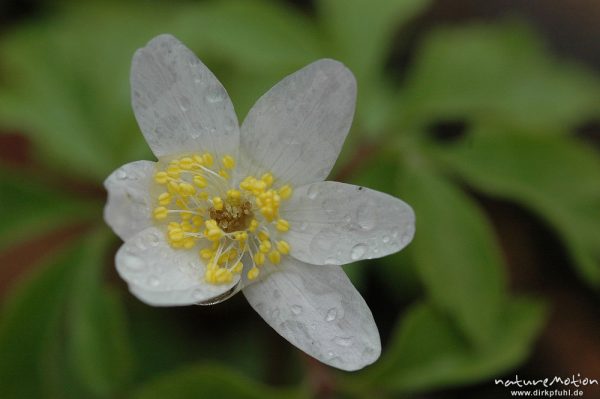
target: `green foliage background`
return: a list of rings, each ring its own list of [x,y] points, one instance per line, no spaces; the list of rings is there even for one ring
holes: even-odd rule
[[[347,270],[372,307],[377,322],[386,317],[398,322],[387,334],[382,359],[361,372],[349,374],[326,369],[335,397],[409,397],[416,393],[479,382],[514,369],[525,360],[546,319],[543,301],[508,291],[505,261],[489,219],[471,193],[476,192],[520,204],[547,222],[561,239],[582,282],[597,289],[600,284],[600,161],[597,153],[572,134],[574,126],[600,115],[599,78],[577,65],[552,57],[532,30],[518,21],[433,28],[423,37],[405,71],[390,70],[387,61],[398,31],[428,8],[428,0],[317,0],[315,15],[297,10],[285,2],[262,0],[225,0],[200,2],[59,2],[40,16],[6,29],[0,38],[0,131],[18,131],[31,141],[36,166],[22,169],[0,164],[0,246],[2,250],[74,224],[85,226],[85,233],[48,256],[5,295],[0,321],[0,396],[4,398],[306,398],[314,395],[309,362],[267,329],[239,297],[214,309],[152,309],[136,302],[110,270],[117,240],[104,224],[101,216],[103,197],[88,195],[80,187],[97,187],[112,170],[129,161],[152,158],[135,122],[130,105],[128,75],[132,53],[157,34],[169,31],[193,49],[226,85],[241,120],[256,99],[284,76],[318,58],[331,57],[345,62],[360,82],[355,122],[337,167],[357,163],[344,179],[404,198],[417,213],[417,235],[408,250],[387,258],[351,265]],[[438,121],[462,121],[466,132],[451,142],[436,140],[430,126]],[[268,372],[273,342],[278,352],[279,387],[273,387]],[[384,289],[388,304],[371,301],[365,290],[374,282]],[[78,189],[59,183],[49,175],[80,183]]]

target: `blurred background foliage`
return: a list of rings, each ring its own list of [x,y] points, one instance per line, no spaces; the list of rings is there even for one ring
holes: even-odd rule
[[[600,111],[600,83],[592,61],[586,65],[550,51],[545,38],[515,8],[513,16],[466,1],[442,3],[425,0],[347,0],[283,1],[269,0],[50,2],[3,2],[0,42],[0,278],[0,397],[5,398],[274,398],[346,397],[487,398],[507,393],[492,384],[492,377],[515,375],[544,377],[574,373],[600,378],[598,291],[600,279],[600,162],[597,149]],[[153,158],[137,127],[130,105],[128,76],[132,52],[163,31],[174,34],[195,51],[227,87],[241,121],[255,100],[281,78],[320,57],[343,60],[359,79],[358,108],[351,133],[331,179],[365,185],[404,198],[417,212],[417,235],[407,251],[386,258],[349,265],[346,269],[371,307],[382,334],[384,349],[380,361],[358,373],[341,373],[308,358],[282,340],[252,312],[241,296],[213,308],[150,308],[136,301],[113,271],[113,254],[120,244],[102,221],[103,179],[122,163]],[[533,1],[547,13],[553,5]],[[565,2],[578,8],[592,2]]]

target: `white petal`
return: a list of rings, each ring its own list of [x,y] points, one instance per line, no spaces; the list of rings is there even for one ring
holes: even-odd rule
[[[239,127],[232,103],[226,91],[214,75],[191,51],[171,35],[160,35],[149,42],[147,46],[137,51],[134,55],[131,72],[132,105],[140,128],[153,152],[158,157],[184,153],[209,151],[218,156],[226,154],[236,156],[239,143]]]
[[[284,236],[292,248],[291,255],[304,262],[321,265],[325,264],[340,265],[363,259],[377,258],[399,251],[412,240],[415,229],[415,216],[411,207],[402,201],[389,195],[362,187],[337,182],[325,181],[304,186],[297,189],[282,211],[282,216],[290,222],[290,229]]]
[[[264,172],[271,171],[281,182],[299,185],[324,180],[331,170],[338,156],[351,124],[354,112],[356,96],[356,81],[351,72],[342,64],[334,60],[324,59],[313,63],[285,78],[259,99],[242,124],[241,149],[242,170],[259,176]]]
[[[359,369],[374,362],[379,356],[381,350],[379,334],[371,313],[367,305],[340,267],[322,267],[306,264],[290,258],[280,265],[281,270],[273,273],[260,282],[248,286],[243,289],[244,294],[253,308],[260,314],[267,323],[292,344],[324,363],[348,371]]]
[[[122,240],[126,240],[135,234],[152,225],[151,214],[152,201],[150,195],[150,189],[155,169],[155,163],[150,161],[137,161],[122,166],[116,170],[105,180],[104,185],[109,194],[104,211],[104,218],[106,222]]]
[[[159,306],[167,306],[186,305],[209,301],[222,295],[227,295],[238,284],[239,276],[231,283],[224,285],[212,285],[204,282],[205,265],[200,261],[197,251],[193,250],[173,250],[165,240],[165,232],[155,227],[151,227],[134,236],[122,245],[116,256],[116,265],[118,273],[129,285],[131,292],[142,301],[150,305]]]

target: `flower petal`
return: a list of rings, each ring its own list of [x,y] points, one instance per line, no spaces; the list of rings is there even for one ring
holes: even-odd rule
[[[251,305],[271,327],[295,346],[324,363],[348,371],[356,370],[374,362],[380,355],[381,348],[379,334],[368,306],[340,267],[321,267],[307,264],[288,258],[279,271],[272,273],[262,281],[245,287],[242,291]]]
[[[304,262],[321,265],[325,264],[340,265],[363,259],[382,257],[401,250],[412,240],[415,228],[415,215],[410,206],[395,197],[366,188],[338,182],[326,181],[303,186],[297,189],[282,211],[282,216],[290,222],[290,229],[285,236],[292,248],[291,255]]]
[[[165,306],[188,305],[208,301],[234,290],[239,280],[238,275],[232,283],[224,285],[211,285],[204,282],[205,265],[200,261],[197,251],[172,249],[165,240],[165,233],[156,227],[150,227],[137,234],[122,245],[116,256],[116,267],[120,276],[128,282],[131,292],[140,300],[150,305],[159,306]]]
[[[272,172],[280,181],[297,185],[324,180],[331,170],[338,156],[351,124],[354,112],[356,96],[356,81],[351,72],[342,64],[334,60],[324,59],[313,63],[285,78],[260,98],[250,111],[242,125],[241,146],[241,154],[242,170],[258,176],[267,171]]]
[[[150,195],[150,189],[155,168],[155,163],[150,161],[136,161],[122,166],[116,170],[105,180],[104,185],[109,194],[104,211],[104,218],[106,222],[115,232],[124,241],[146,228],[152,225],[151,212],[152,203]]]
[[[208,68],[186,47],[173,36],[164,34],[152,39],[146,47],[139,49],[134,55],[131,73],[132,105],[140,128],[153,152],[158,157],[184,153],[209,151],[218,156],[229,154],[236,157],[239,143],[239,128],[236,115],[227,92]]]

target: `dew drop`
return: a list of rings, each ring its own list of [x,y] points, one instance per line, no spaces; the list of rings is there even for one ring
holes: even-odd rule
[[[334,343],[335,343],[340,346],[348,347],[352,345],[353,341],[353,338],[351,337],[339,337],[339,336],[334,338]]]
[[[315,183],[308,188],[307,195],[309,199],[313,199],[314,200],[318,195],[318,187]]]
[[[160,241],[159,236],[155,233],[152,232],[147,235],[146,240],[148,244],[149,245],[154,247],[158,246]]]
[[[297,305],[293,305],[291,308],[293,314],[298,315],[300,315],[302,313],[303,309],[301,306]]]
[[[337,310],[336,308],[332,308],[328,310],[328,311],[325,318],[326,321],[331,322],[335,320],[337,316]]]
[[[362,244],[356,244],[351,250],[351,256],[352,260],[360,260],[365,254],[367,249],[367,245],[360,243]]]
[[[144,261],[139,257],[135,255],[131,254],[127,254],[129,255],[125,255],[123,259],[123,263],[125,267],[132,271],[139,271],[143,269],[145,265]]]
[[[336,265],[340,263],[335,257],[331,256],[329,257],[327,257],[324,262],[325,265]]]
[[[128,179],[127,178],[128,176],[126,171],[122,169],[118,169],[115,174],[117,179],[122,180]]]
[[[155,288],[159,286],[160,284],[160,280],[155,276],[149,276],[147,280],[148,287],[149,286]]]
[[[371,230],[375,225],[376,220],[375,216],[376,208],[369,201],[357,208],[356,214],[357,222],[362,229],[367,230]]]
[[[206,96],[206,101],[210,103],[216,103],[222,101],[223,101],[223,97],[221,94],[217,93],[213,94],[210,94]]]
[[[385,234],[382,238],[382,242],[385,244],[389,243],[390,241],[390,237],[386,235]]]
[[[185,112],[190,108],[191,104],[189,98],[185,97],[181,97],[179,103],[181,111]]]
[[[401,241],[402,245],[403,245],[407,244],[410,240],[411,239],[411,235],[407,232],[401,236]]]

